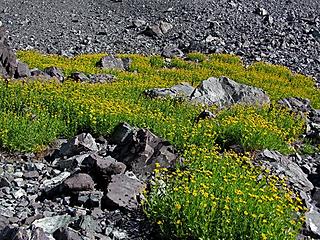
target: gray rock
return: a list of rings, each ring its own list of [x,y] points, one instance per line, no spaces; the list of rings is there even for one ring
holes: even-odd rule
[[[88,74],[89,81],[92,83],[109,83],[113,82],[117,79],[114,75],[110,74],[90,74],[89,76]],[[129,68],[129,67],[130,66],[126,67]]]
[[[201,120],[214,118],[215,116],[212,112],[208,110],[205,110],[203,111],[196,117],[195,122],[197,123]]]
[[[83,173],[79,173],[70,177],[63,182],[63,185],[67,192],[68,191],[74,192],[77,191],[82,191],[93,190],[95,185],[94,181],[93,180],[90,175]]]
[[[212,105],[217,104],[221,107],[239,103],[254,105],[261,105],[270,103],[270,99],[263,90],[243,84],[240,84],[232,80],[225,77],[217,78],[212,77],[202,82],[195,90],[190,97],[191,101],[207,105]]]
[[[13,195],[16,199],[18,199],[22,197],[27,196],[27,194],[25,190],[24,189],[20,189],[16,191]]]
[[[184,98],[188,99],[195,90],[190,84],[186,83],[182,83],[169,88],[158,88],[147,90],[143,93],[147,96],[153,98],[162,98],[166,97],[177,98]]]
[[[155,38],[161,38],[163,35],[162,31],[159,25],[150,25],[152,26],[147,26],[147,28],[143,31],[143,35],[144,34],[147,36]]]
[[[306,220],[307,230],[310,231],[311,234],[313,238],[318,239],[320,239],[320,215],[319,210],[318,212],[316,208],[312,208],[305,214]]]
[[[9,225],[9,221],[8,218],[0,215],[0,235],[1,237],[1,232]]]
[[[173,27],[173,25],[167,22],[161,21],[159,22],[159,26],[161,30],[162,34],[165,34],[169,32]]]
[[[320,207],[320,187],[315,187],[315,188],[312,195],[312,199],[316,202],[316,206],[319,207]]]
[[[60,156],[69,156],[79,155],[83,152],[94,151],[98,151],[98,148],[94,138],[93,138],[91,134],[87,133],[83,133],[78,135],[66,143],[61,146],[59,153]]]
[[[278,101],[279,104],[287,108],[292,111],[297,112],[307,112],[311,110],[312,109],[311,105],[310,100],[296,97],[292,98],[285,98]]]
[[[30,71],[31,77],[35,79],[43,79],[47,80],[51,78],[52,77],[48,74],[36,68],[31,70]]]
[[[83,154],[79,155],[76,155],[66,159],[60,159],[60,158],[54,161],[52,164],[54,167],[60,169],[58,170],[63,170],[72,171],[79,167],[81,167],[80,166],[85,158],[86,158],[91,154]]]
[[[129,70],[130,64],[131,64],[131,60],[127,58],[128,59],[125,59],[117,58],[112,55],[108,56],[106,56],[101,58],[97,65],[102,68],[105,69],[122,70]]]
[[[134,27],[140,28],[141,27],[145,25],[146,25],[146,21],[145,21],[141,19],[134,19],[136,20],[132,20],[134,21],[132,22]]]
[[[170,45],[166,45],[168,46],[165,46],[162,52],[162,56],[168,58],[172,58],[177,57],[181,58],[185,55],[184,54],[178,47]]]
[[[44,180],[40,187],[45,193],[49,193],[52,189],[53,190],[62,184],[71,174],[70,172],[62,172],[62,173],[55,177],[50,179]]]
[[[44,72],[50,76],[57,79],[61,82],[65,81],[64,80],[64,75],[61,70],[56,67],[48,67],[44,69]]]
[[[111,181],[108,186],[107,192],[104,203],[104,207],[111,208],[123,208],[131,210],[137,209],[138,205],[138,200],[137,198],[142,192],[145,188],[145,184],[135,177],[134,175],[127,172],[126,174],[120,174],[112,176]]]
[[[37,179],[39,176],[39,172],[37,171],[27,171],[29,172],[24,172],[23,175],[24,178],[27,179]]]
[[[289,181],[297,188],[305,192],[311,191],[314,187],[312,183],[308,180],[308,177],[297,164],[290,160],[288,157],[284,156],[278,152],[274,151],[266,150],[264,150],[257,159],[261,159],[267,164],[269,163],[275,170],[277,175],[281,174],[281,173],[285,174],[288,178]]]
[[[85,82],[89,82],[90,80],[84,73],[78,72],[74,72],[76,73],[72,73],[70,77],[72,77],[70,78],[76,81]]]
[[[98,223],[89,215],[84,215],[86,216],[80,216],[78,220],[76,220],[73,224],[74,229],[79,230],[81,230],[81,232],[84,232],[86,236],[91,236],[96,232],[102,232],[102,230]]]
[[[42,228],[35,228],[37,229],[33,229],[31,235],[31,239],[29,240],[53,240],[52,236],[45,232],[44,232]]]
[[[74,220],[70,215],[66,214],[65,215],[61,215],[50,217],[46,217],[41,219],[35,220],[32,224],[33,227],[35,228],[39,228],[43,229],[43,231],[50,234],[54,233],[57,229],[66,227]]]
[[[81,206],[82,205],[88,208],[94,208],[101,207],[101,201],[103,196],[103,192],[101,191],[82,191],[78,193],[78,198],[77,196],[76,204]]]
[[[7,41],[6,36],[6,31],[4,27],[5,26],[0,26],[0,65],[2,69],[1,72],[5,72],[4,77],[13,77],[17,67],[17,61],[16,57],[14,53],[10,48]]]
[[[26,78],[31,76],[31,73],[29,68],[28,65],[19,61],[17,63],[17,67],[15,73],[15,78]]]

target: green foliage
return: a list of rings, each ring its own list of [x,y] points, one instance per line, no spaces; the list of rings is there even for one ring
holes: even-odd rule
[[[38,81],[12,81],[8,83],[0,80],[0,142],[3,148],[10,150],[31,151],[38,151],[59,136],[70,137],[79,132],[87,131],[97,135],[107,135],[121,121],[126,121],[134,126],[148,128],[156,134],[168,140],[184,155],[187,170],[168,174],[163,170],[157,169],[158,178],[153,186],[145,204],[145,210],[152,221],[158,222],[164,238],[201,239],[294,239],[301,225],[301,203],[299,198],[292,199],[293,193],[287,187],[282,179],[276,179],[264,172],[262,180],[257,180],[262,171],[251,165],[248,156],[240,156],[226,151],[234,144],[238,144],[247,152],[267,148],[287,153],[292,150],[291,143],[295,141],[303,131],[304,123],[300,117],[279,109],[275,102],[284,97],[296,96],[310,99],[314,108],[320,107],[319,90],[315,88],[312,79],[298,74],[294,74],[286,68],[263,63],[256,63],[246,68],[239,57],[228,55],[190,53],[187,61],[177,58],[168,63],[160,56],[121,55],[121,57],[130,57],[133,61],[129,71],[102,70],[96,67],[96,63],[104,54],[81,55],[73,58],[42,54],[31,51],[18,52],[18,57],[29,65],[41,69],[50,66],[60,67],[67,76],[76,71],[89,74],[98,73],[113,73],[118,79],[112,83],[98,84],[80,83],[69,81],[63,83]],[[209,109],[217,114],[215,118],[195,122],[196,117],[204,107],[168,99],[162,100],[153,100],[143,97],[142,92],[147,89],[158,87],[169,87],[180,82],[188,82],[195,85],[212,76],[226,76],[238,82],[258,87],[264,89],[273,101],[272,105],[260,107],[238,105],[219,111],[214,107]]]

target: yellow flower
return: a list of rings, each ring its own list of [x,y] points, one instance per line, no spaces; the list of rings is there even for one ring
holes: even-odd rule
[[[175,206],[176,209],[179,210],[181,209],[181,206],[178,202]]]

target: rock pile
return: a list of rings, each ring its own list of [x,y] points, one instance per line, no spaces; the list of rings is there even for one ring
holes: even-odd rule
[[[268,150],[264,150],[258,155],[256,160],[263,166],[268,169],[273,173],[280,177],[288,176],[288,183],[295,188],[309,210],[305,215],[306,219],[306,225],[302,233],[301,239],[320,239],[320,177],[320,154],[316,153],[312,155],[302,155],[296,154],[288,156],[285,156],[277,152]],[[296,98],[286,98],[279,101],[279,104],[293,112],[301,114],[306,120],[307,125],[304,137],[311,140],[312,143],[318,144],[320,140],[320,130],[319,126],[320,122],[320,111],[317,109],[313,109],[308,99]]]
[[[58,240],[81,239],[152,239],[152,230],[141,211],[140,201],[143,197],[142,193],[156,166],[156,163],[163,167],[173,167],[180,159],[171,145],[146,129],[136,129],[125,123],[118,125],[108,140],[102,137],[95,139],[88,133],[81,134],[68,141],[61,141],[57,148],[51,151],[45,160],[36,163],[32,155],[11,158],[7,155],[3,155],[0,164],[0,239],[33,240],[54,239]]]
[[[203,81],[195,89],[187,83],[176,85],[170,88],[151,89],[144,92],[146,96],[153,98],[171,97],[172,98],[183,98],[192,102],[198,103],[210,106],[215,104],[220,107],[229,106],[233,104],[239,103],[251,105],[261,105],[268,104],[270,100],[266,93],[261,89],[260,89],[243,84],[240,84],[232,80],[225,77],[217,78],[212,77],[208,79]]]
[[[176,54],[198,51],[208,53],[233,53],[241,56],[248,62],[260,60],[278,64],[283,64],[294,70],[311,75],[319,79],[320,23],[320,2],[312,0],[269,1],[261,0],[236,1],[232,0],[217,0],[213,1],[203,0],[174,0],[170,1],[156,0],[124,0],[120,1],[108,0],[67,0],[56,2],[48,0],[34,0],[30,1],[16,0],[13,5],[11,0],[2,0],[0,8],[0,20],[9,28],[12,40],[19,39],[11,43],[15,49],[35,49],[50,53],[56,53],[70,56],[76,54],[92,52],[162,54],[169,45],[177,49]],[[43,21],[43,12],[46,16],[49,21]]]

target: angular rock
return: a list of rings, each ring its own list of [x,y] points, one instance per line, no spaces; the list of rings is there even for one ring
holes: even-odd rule
[[[210,78],[202,82],[195,90],[190,97],[191,101],[192,101],[207,105],[212,105],[217,104],[221,107],[239,103],[254,105],[261,105],[270,103],[270,99],[263,90],[243,84],[240,84],[232,80],[225,77],[218,78]]]
[[[196,124],[197,123],[201,120],[214,118],[215,116],[213,113],[208,110],[206,110],[202,111],[195,119]]]
[[[103,207],[110,208],[124,208],[130,210],[136,209],[138,206],[138,196],[141,194],[145,187],[145,184],[138,179],[132,174],[128,172],[125,174],[112,175],[111,181],[108,186],[106,197],[104,198],[104,202]]]
[[[107,178],[112,175],[124,173],[125,169],[126,169],[126,165],[120,162],[118,162],[113,158],[110,156],[105,157],[101,157],[95,154],[91,154],[90,156],[86,158],[83,162],[83,165],[88,167],[95,171],[97,174]]]
[[[101,207],[101,201],[103,196],[103,192],[99,191],[83,191],[79,192],[76,201],[75,199],[75,204],[80,206],[82,205],[88,208],[92,208]]]
[[[94,138],[93,138],[91,134],[87,133],[83,133],[78,135],[66,143],[61,146],[59,153],[60,156],[72,156],[81,154],[83,152],[94,151],[98,151],[98,148]]]
[[[76,155],[66,159],[60,159],[60,158],[54,161],[52,164],[54,167],[60,170],[72,171],[81,166],[82,163],[84,159],[88,157],[91,154],[82,154],[80,155]]]
[[[47,80],[51,78],[52,77],[48,74],[36,68],[31,70],[30,71],[31,77],[35,78],[46,79],[47,79]]]
[[[135,129],[128,124],[126,123],[119,123],[114,129],[111,135],[110,139],[111,143],[113,143],[117,145],[121,144],[122,145],[126,144],[126,143],[132,139],[133,133]]]
[[[165,46],[162,52],[162,56],[168,58],[172,58],[177,57],[181,58],[185,55],[184,54],[179,48],[175,46],[174,46],[169,45]]]
[[[317,209],[312,207],[305,215],[306,219],[307,230],[311,233],[310,235],[315,239],[320,239],[320,213]]]
[[[93,180],[90,175],[83,173],[79,173],[70,177],[63,182],[63,185],[67,192],[68,191],[74,192],[77,191],[84,191],[93,190],[95,185],[94,181]]]
[[[32,224],[33,227],[35,228],[39,228],[43,229],[43,231],[50,234],[54,233],[57,229],[66,227],[74,220],[70,215],[66,214],[64,215],[60,215],[51,217],[47,217],[37,220],[35,220]]]
[[[70,172],[62,172],[62,173],[55,177],[50,179],[45,180],[40,187],[45,193],[48,193],[54,190],[64,182],[71,174]]]
[[[152,26],[147,26],[147,28],[143,31],[143,35],[144,34],[147,36],[155,38],[161,38],[163,35],[162,31],[159,25],[150,25]]]
[[[48,67],[44,69],[44,72],[50,76],[54,78],[56,78],[61,82],[65,81],[64,80],[64,75],[61,70],[56,67]]]
[[[29,69],[28,65],[19,61],[17,62],[17,66],[14,77],[17,78],[23,78],[30,77],[31,75],[30,69]]]
[[[147,90],[143,93],[147,96],[151,98],[161,98],[165,97],[178,98],[184,98],[188,99],[195,90],[190,84],[186,83],[182,83],[169,88],[158,88]]]
[[[73,224],[73,228],[77,230],[81,230],[81,232],[84,232],[86,236],[91,236],[96,232],[100,232],[102,231],[101,228],[97,222],[89,215],[84,215],[86,216],[80,216],[78,220],[76,220]]]
[[[161,21],[159,22],[159,26],[161,30],[162,34],[165,34],[169,32],[173,27],[173,25],[167,22]]]
[[[17,61],[16,57],[14,53],[10,48],[7,42],[6,37],[6,31],[4,27],[5,26],[0,26],[0,65],[2,68],[1,72],[3,72],[5,73],[5,77],[13,77],[15,73],[17,66]]]
[[[156,163],[160,164],[161,167],[165,167],[167,168],[175,166],[176,163],[180,161],[180,160],[172,145],[168,142],[158,137],[148,130],[146,129],[140,129],[133,132],[132,136],[127,139],[125,144],[117,145],[112,154],[115,159],[118,159],[122,162],[127,165],[128,169],[132,170],[136,176],[140,179],[144,180],[148,178],[152,173],[155,168]]]
[[[100,60],[97,65],[102,68],[105,69],[110,69],[121,70],[125,71],[129,70],[129,68],[131,64],[131,60],[128,58],[123,58],[125,59],[119,58],[117,58],[112,55],[107,56],[103,57]]]
[[[84,73],[78,72],[74,72],[76,73],[72,73],[70,77],[74,80],[76,81],[83,82],[89,82],[90,80]]]
[[[117,79],[114,75],[108,74],[90,74],[88,77],[90,82],[93,83],[109,83],[113,82]],[[128,67],[129,69],[129,66]]]
[[[292,97],[294,98],[285,98],[278,101],[279,104],[287,108],[292,111],[297,112],[307,112],[311,110],[312,109],[310,100],[296,97]]]
[[[276,173],[278,174],[282,173],[286,175],[287,176],[289,181],[297,188],[305,192],[311,191],[314,187],[312,183],[308,180],[308,177],[298,165],[290,160],[290,159],[275,151],[265,150],[258,156],[258,159],[260,159],[264,161],[267,165],[269,164],[274,168]]]

